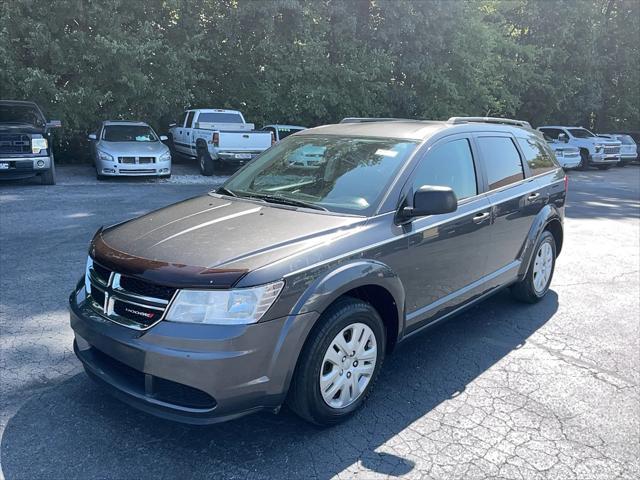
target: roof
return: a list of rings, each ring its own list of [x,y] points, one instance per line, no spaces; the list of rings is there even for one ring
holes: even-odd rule
[[[277,124],[267,124],[269,125],[264,125],[263,129],[264,128],[268,127],[283,128],[296,129],[300,129],[303,130],[308,128],[306,127],[297,125]]]
[[[139,121],[117,120],[107,120],[102,122],[104,126],[105,125],[129,125],[146,126],[150,126],[145,122]]]
[[[196,111],[206,113],[235,113],[240,114],[242,113],[238,110],[218,109],[205,109],[194,108],[186,110],[189,111]]]
[[[572,129],[577,128],[581,128],[586,129],[585,127],[579,126],[570,126],[552,125],[544,125],[536,127],[539,129],[542,128],[554,128],[567,129],[571,128]]]
[[[438,131],[452,126],[445,122],[439,121],[398,120],[396,121],[376,121],[357,123],[345,123],[328,125],[307,129],[296,135],[306,135],[321,134],[351,136],[398,138],[402,139],[423,140],[429,137]]]

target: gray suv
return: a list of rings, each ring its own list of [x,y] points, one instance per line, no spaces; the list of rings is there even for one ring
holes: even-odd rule
[[[361,119],[301,131],[274,145],[212,192],[98,231],[91,242],[85,275],[70,296],[71,325],[75,333],[74,349],[89,375],[131,405],[164,418],[198,424],[219,422],[261,410],[277,411],[285,401],[299,416],[319,425],[337,424],[358,409],[372,390],[385,358],[399,343],[507,286],[520,301],[536,302],[546,294],[562,244],[566,178],[546,143],[535,131],[504,119],[453,118],[445,122]],[[321,152],[317,163],[301,165],[292,160],[308,149]]]

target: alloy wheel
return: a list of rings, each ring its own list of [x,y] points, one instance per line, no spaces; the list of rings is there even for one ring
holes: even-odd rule
[[[548,242],[543,242],[536,253],[533,269],[533,285],[537,294],[542,294],[547,287],[553,268],[553,250],[551,246]]]

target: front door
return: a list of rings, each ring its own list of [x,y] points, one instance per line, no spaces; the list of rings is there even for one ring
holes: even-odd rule
[[[471,139],[463,135],[455,135],[442,140],[434,145],[419,162],[409,181],[409,196],[423,185],[436,185],[452,187],[458,198],[458,210],[452,213],[418,218],[406,227],[408,238],[408,251],[394,267],[400,276],[405,288],[407,320],[407,332],[429,323],[472,298],[477,291],[478,284],[486,273],[487,252],[490,247],[491,235],[491,206],[488,200],[482,193],[482,183],[477,173]]]

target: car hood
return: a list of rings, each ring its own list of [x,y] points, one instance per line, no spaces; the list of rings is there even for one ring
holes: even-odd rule
[[[249,271],[298,253],[311,251],[316,247],[349,235],[366,221],[361,217],[341,216],[212,195],[207,195],[184,201],[98,232],[92,243],[91,254],[96,261],[119,272],[147,278],[159,283],[173,285],[177,287],[211,285],[228,287]]]
[[[161,142],[108,142],[101,140],[98,144],[98,149],[114,156],[155,156],[160,155],[168,151],[168,147]]]
[[[45,127],[37,127],[32,125],[20,124],[22,125],[8,124],[0,124],[0,131],[7,133],[17,133],[40,134],[45,134]]]
[[[586,144],[598,145],[613,146],[620,146],[622,142],[614,140],[607,139],[600,137],[590,137],[588,138],[577,138],[575,139]]]

